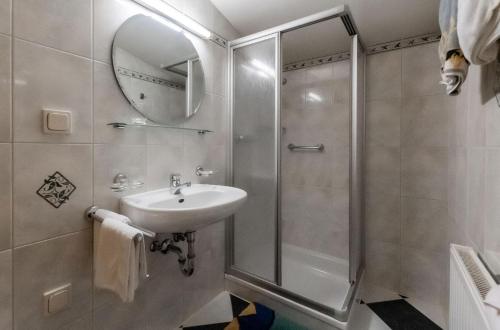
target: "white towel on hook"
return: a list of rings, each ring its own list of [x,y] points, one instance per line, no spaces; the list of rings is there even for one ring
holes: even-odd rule
[[[113,291],[121,298],[123,302],[132,302],[141,279],[147,277],[147,269],[144,234],[139,230],[128,225],[130,221],[128,218],[109,211],[109,213],[104,219],[102,223],[94,222],[94,280],[96,287]]]
[[[489,63],[497,59],[498,54],[500,50],[500,0],[458,0],[457,29],[460,45],[466,58],[472,63],[482,65]]]

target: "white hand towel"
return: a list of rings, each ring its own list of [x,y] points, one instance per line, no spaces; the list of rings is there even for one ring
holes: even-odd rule
[[[465,56],[470,62],[480,65],[486,64],[496,60],[500,47],[500,0],[458,0],[457,31],[461,47]]]
[[[484,301],[485,305],[485,309],[486,315],[491,326],[491,329],[498,330],[500,329],[500,286],[496,286],[491,289],[486,296]]]
[[[94,224],[94,274],[96,287],[110,290],[119,295],[123,302],[132,302],[134,299],[135,292],[139,285],[141,277],[146,277],[147,272],[145,246],[144,237],[142,232],[128,225],[130,221],[128,218],[121,216],[113,216],[114,212],[110,212],[100,225],[97,221]]]

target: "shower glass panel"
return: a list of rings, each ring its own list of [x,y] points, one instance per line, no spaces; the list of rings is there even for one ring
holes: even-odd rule
[[[283,62],[281,97],[281,124],[282,128],[281,159],[281,201],[282,287],[304,297],[339,310],[343,305],[351,286],[349,279],[349,249],[350,159],[351,155],[350,138],[351,131],[350,120],[351,61],[350,54],[352,41],[339,17],[283,33],[281,42]],[[290,144],[305,146],[323,146],[322,150],[289,148]]]
[[[234,215],[234,267],[274,283],[276,278],[277,188],[277,143],[276,124],[277,120],[276,101],[276,88],[277,36],[270,36],[241,46],[232,50],[233,76],[233,111],[232,115],[233,129],[233,185],[248,192],[248,202]]]
[[[264,289],[308,308],[312,308],[342,321],[347,319],[363,266],[362,227],[362,161],[364,121],[363,94],[364,74],[363,70],[364,56],[356,34],[355,25],[344,5],[307,17],[229,42],[229,91],[231,113],[230,174],[228,183],[248,191],[248,201],[227,224],[228,245],[227,266],[228,279]]]

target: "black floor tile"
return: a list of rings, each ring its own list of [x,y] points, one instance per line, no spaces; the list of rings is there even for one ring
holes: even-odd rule
[[[367,304],[371,310],[375,313],[393,330],[441,330],[441,328],[419,311],[405,300],[403,299],[372,303]]]

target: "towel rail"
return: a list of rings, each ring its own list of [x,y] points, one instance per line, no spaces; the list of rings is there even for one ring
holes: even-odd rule
[[[98,221],[98,222],[102,223],[104,219],[95,213],[100,209],[96,206],[90,206],[85,212],[85,216],[90,220]],[[156,237],[156,233],[153,232],[144,228],[129,223],[128,225],[142,232],[144,236],[150,237],[152,238]]]
[[[312,150],[316,151],[323,152],[325,148],[323,144],[312,145],[308,146],[304,145],[296,145],[292,143],[288,145],[288,149],[292,151],[297,150]]]

